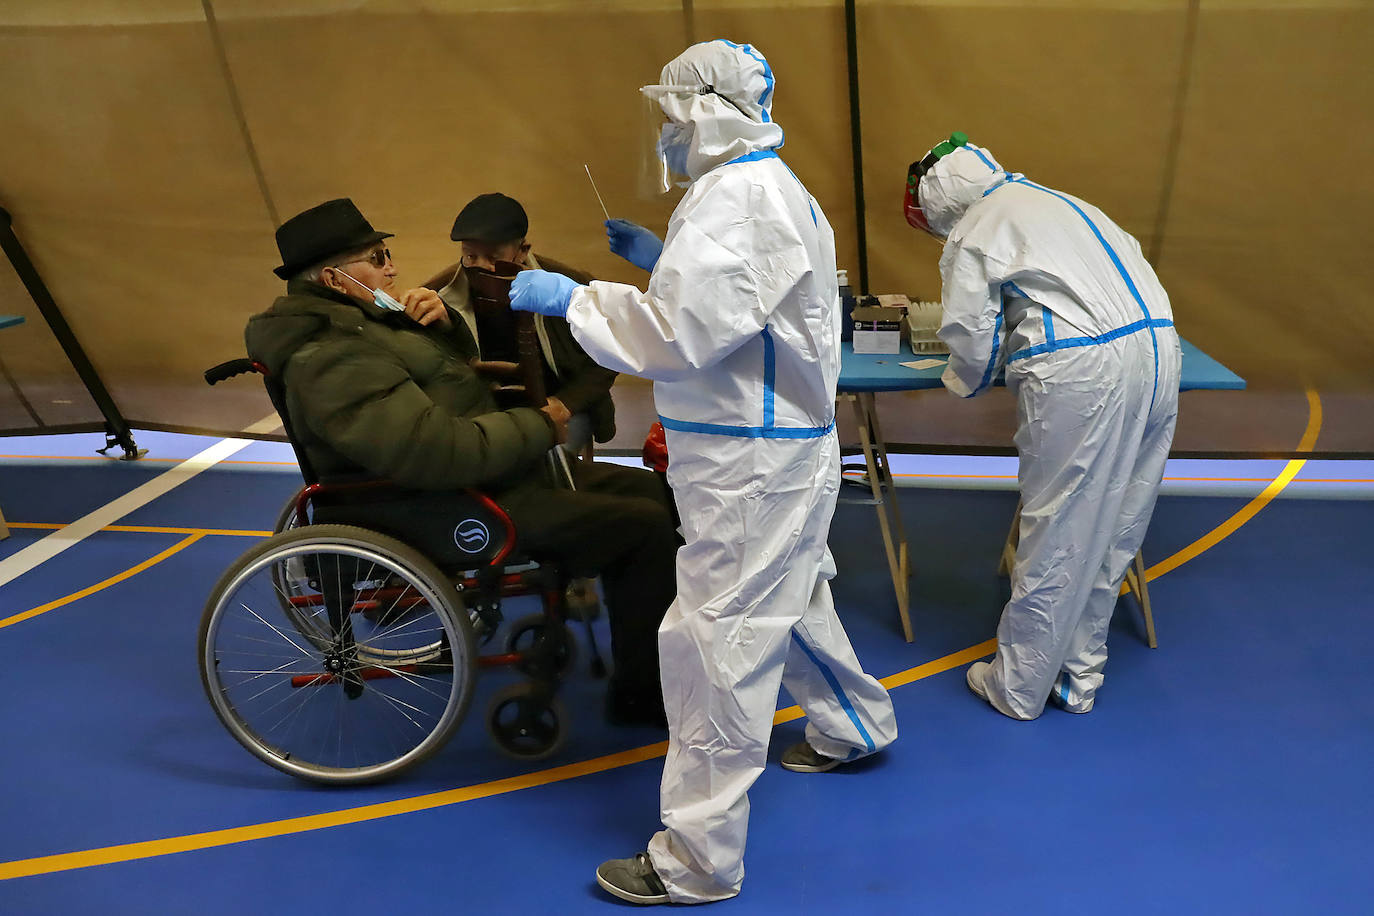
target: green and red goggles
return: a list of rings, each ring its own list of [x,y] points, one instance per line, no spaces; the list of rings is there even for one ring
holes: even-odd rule
[[[956,131],[946,140],[942,141],[934,147],[922,158],[909,166],[904,196],[904,212],[907,222],[913,227],[929,232],[929,227],[919,201],[919,181],[942,157],[967,144],[968,138],[964,132]]]

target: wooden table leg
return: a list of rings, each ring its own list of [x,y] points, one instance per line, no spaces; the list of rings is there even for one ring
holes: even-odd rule
[[[1127,570],[1122,592],[1131,591],[1136,595],[1141,607],[1146,629],[1146,640],[1149,648],[1157,648],[1157,641],[1145,572],[1145,566],[1142,553],[1138,551],[1131,565]],[[1000,575],[1010,576],[1015,564],[1015,554],[1019,539],[1019,526],[1022,505],[1019,501],[999,560],[998,571]]]
[[[1152,649],[1158,647],[1155,628],[1152,613],[1145,571],[1145,565],[1142,552],[1138,551],[1126,576],[1126,586],[1135,593],[1141,607],[1146,628],[1147,644]]]
[[[893,479],[888,465],[886,449],[877,420],[875,400],[873,392],[860,392],[853,396],[853,400],[860,443],[864,456],[870,490],[879,521],[904,636],[907,642],[912,642],[914,637],[909,614],[909,587],[910,567],[908,549]]]

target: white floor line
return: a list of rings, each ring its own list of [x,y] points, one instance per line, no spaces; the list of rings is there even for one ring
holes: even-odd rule
[[[252,439],[226,438],[166,471],[155,478],[19,551],[0,562],[0,587],[78,543],[98,531],[140,508],[256,441]],[[274,413],[243,430],[247,433],[265,434],[280,428],[280,418]]]

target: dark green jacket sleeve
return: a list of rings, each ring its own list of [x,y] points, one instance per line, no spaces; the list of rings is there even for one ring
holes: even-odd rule
[[[395,356],[381,349],[350,346],[348,341],[331,340],[309,343],[294,354],[287,365],[285,381],[287,392],[309,392],[306,398],[292,398],[291,414],[336,451],[372,472],[404,486],[429,489],[499,486],[523,477],[556,442],[551,422],[542,412],[528,408],[487,412],[466,419],[434,403]]]

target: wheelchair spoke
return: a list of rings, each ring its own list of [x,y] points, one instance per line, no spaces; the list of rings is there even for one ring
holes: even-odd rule
[[[441,693],[426,686],[422,681],[428,681],[436,683],[443,683],[442,679],[426,676],[421,676],[395,669],[389,669],[396,677],[437,699],[447,699],[447,693]]]
[[[295,705],[291,707],[272,725],[266,731],[269,735],[275,733],[282,723],[290,719],[293,727],[303,720],[299,714],[315,695],[308,691],[301,691]],[[271,711],[293,699],[293,694],[289,692],[262,712],[266,713]]]
[[[458,725],[470,700],[475,669],[475,648],[468,614],[451,581],[415,550],[374,532],[334,525],[308,525],[274,535],[244,555],[225,575],[211,598],[202,627],[201,674],[217,713],[237,740],[265,762],[295,775],[323,782],[363,782],[388,776],[432,754]]]
[[[271,669],[257,669],[221,668],[221,673],[240,674],[251,675],[253,676],[240,683],[247,683],[267,675],[281,673],[296,662],[293,660]]]
[[[245,604],[240,602],[241,607],[269,628],[284,640],[295,648],[303,655],[308,655],[307,651],[274,625],[263,618]]]

